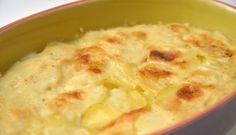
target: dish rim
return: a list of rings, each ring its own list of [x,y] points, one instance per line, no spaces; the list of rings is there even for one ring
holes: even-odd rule
[[[222,106],[231,100],[236,97],[236,88],[222,99],[218,101],[212,105],[201,111],[193,115],[188,118],[181,120],[169,126],[159,129],[155,131],[151,131],[148,135],[161,135],[169,132],[175,129],[176,129],[187,126],[188,125],[195,121],[196,121],[202,118],[208,114],[214,111]],[[27,16],[16,20],[1,27],[0,28],[0,34],[9,29],[32,18],[40,16],[53,11],[78,4],[82,4],[92,0],[78,0],[76,1],[70,2],[49,8],[45,10],[40,11]],[[209,2],[214,3],[224,7],[229,8],[236,12],[236,6],[222,1],[220,0],[213,0]]]

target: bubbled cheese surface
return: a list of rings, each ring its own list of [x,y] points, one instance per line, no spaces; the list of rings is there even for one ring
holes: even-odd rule
[[[221,34],[217,32],[211,32],[198,28],[184,24],[167,24],[165,25],[140,25],[129,27],[121,27],[105,30],[87,32],[84,36],[75,41],[68,43],[55,42],[51,43],[40,53],[36,54],[32,54],[19,61],[4,75],[0,78],[0,135],[116,135],[140,135],[149,133],[172,125],[178,121],[185,119],[199,112],[215,103],[231,92],[236,88],[236,46],[231,41]]]

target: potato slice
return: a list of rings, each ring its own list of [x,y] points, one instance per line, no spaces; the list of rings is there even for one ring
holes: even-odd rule
[[[110,106],[105,104],[102,104],[98,103],[100,104],[95,104],[91,106],[86,110],[82,116],[81,122],[82,126],[91,129],[98,129],[103,127],[108,124],[112,121],[119,117],[121,114],[121,112]]]
[[[111,82],[116,85],[121,86],[125,88],[132,89],[136,87],[137,86],[136,71],[135,65],[131,64],[124,63],[115,61],[116,62],[111,61],[107,66],[107,69],[105,77],[105,80]]]
[[[128,95],[128,100],[130,105],[132,109],[133,110],[141,108],[147,105],[147,102],[143,94],[137,90],[129,90]]]

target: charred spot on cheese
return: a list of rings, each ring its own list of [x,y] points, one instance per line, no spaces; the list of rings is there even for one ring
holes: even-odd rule
[[[91,47],[79,49],[77,50],[74,56],[75,60],[77,60],[82,63],[86,64],[96,60],[97,61],[103,60],[107,54],[105,50],[100,47],[96,46],[91,46]]]
[[[49,103],[48,103],[51,108],[57,109],[64,106],[65,105],[69,102],[73,100],[82,100],[84,98],[85,94],[82,90],[77,90],[73,91],[62,93],[56,96],[56,97],[49,101]]]
[[[151,110],[150,109],[149,107],[144,107],[142,108],[136,109],[129,112],[123,114],[113,121],[104,127],[100,129],[102,130],[106,130],[113,127],[114,126],[121,124],[126,121],[132,121],[134,120],[142,114]]]
[[[234,55],[233,51],[232,51],[228,49],[226,49],[223,54],[225,57],[232,57]]]
[[[149,55],[150,59],[153,60],[157,60],[168,61],[172,61],[176,59],[179,55],[179,53],[175,52],[160,51],[158,50],[152,50]]]
[[[70,99],[78,99],[76,100],[81,99],[82,99],[83,96],[84,98],[84,92],[80,90],[76,90],[76,91],[69,92],[67,93],[63,93],[61,96],[61,98]]]
[[[211,53],[217,52],[221,52],[226,53],[226,57],[228,55],[230,58],[232,54],[232,52],[228,49],[226,49],[225,43],[220,40],[217,39],[207,34],[201,34],[197,35],[192,35],[188,38],[184,40],[187,44],[192,45],[193,45],[198,48],[202,49],[204,51],[214,51]]]
[[[102,72],[102,69],[106,62],[106,61],[109,57],[106,52],[102,48],[94,46],[92,46],[92,47],[80,49],[81,50],[77,50],[75,57],[75,60],[78,61],[77,68],[77,69],[84,68],[93,73],[98,74]]]
[[[103,37],[105,38],[103,40],[108,43],[110,44],[108,45],[118,45],[123,43],[121,42],[125,42],[129,37],[129,33],[128,35],[126,32],[123,32],[119,31],[115,33],[115,35],[107,37]]]
[[[133,35],[139,39],[143,40],[147,38],[147,33],[146,33],[142,31],[136,31],[131,33],[133,34]]]
[[[172,72],[166,70],[160,69],[156,68],[158,67],[152,66],[147,66],[145,67],[139,71],[140,75],[145,78],[153,78],[158,80],[159,79],[165,78],[170,76],[171,74],[172,76]]]
[[[106,41],[111,44],[120,44],[122,41],[122,39],[118,37],[110,37],[106,38]]]
[[[184,60],[180,61],[177,61],[172,64],[174,64],[178,66],[182,69],[186,69],[187,67],[188,62]]]
[[[176,94],[177,94],[177,98],[178,97],[181,99],[188,101],[192,100],[203,95],[203,93],[200,87],[199,86],[188,84],[190,85],[186,85],[179,89]]]
[[[80,55],[80,58],[77,59],[83,64],[89,64],[90,59],[90,55],[88,54],[83,54],[85,55]]]
[[[189,32],[189,29],[184,25],[174,24],[170,24],[169,26],[170,30],[172,30],[174,32],[180,33],[184,33]]]
[[[221,44],[223,43],[219,42],[213,38],[205,34],[201,34],[197,35],[191,35],[186,39],[185,40],[185,41],[187,44],[191,44],[197,47],[202,48],[217,48],[217,44]]]
[[[92,72],[97,74],[102,73],[101,68],[100,70],[98,66],[97,68],[96,64],[95,66],[92,66],[87,69]]]

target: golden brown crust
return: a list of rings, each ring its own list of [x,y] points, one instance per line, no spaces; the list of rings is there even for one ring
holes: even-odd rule
[[[56,109],[58,109],[62,107],[72,100],[82,100],[84,98],[85,94],[82,90],[74,90],[76,91],[72,91],[59,94],[54,98],[48,102],[48,104],[51,108]]]
[[[188,62],[184,60],[180,60],[182,61],[177,61],[172,64],[179,66],[181,69],[187,69],[187,66]]]
[[[153,60],[169,61],[172,61],[176,59],[180,54],[179,52],[169,51],[168,52],[166,51],[152,50],[149,55],[150,59]]]
[[[203,92],[199,85],[196,85],[189,84],[185,85],[178,90],[177,93],[176,92],[178,98],[188,101],[190,101],[203,95]]]
[[[173,73],[167,70],[159,69],[157,67],[153,66],[147,66],[145,67],[140,70],[139,69],[139,74],[140,74],[142,78],[156,79],[157,80],[168,77],[173,74]]]
[[[82,68],[84,68],[91,72],[92,73],[98,74],[102,72],[103,66],[104,66],[106,61],[108,58],[108,56],[106,52],[101,48],[96,46],[92,46],[92,47],[80,49],[76,51],[76,53],[74,57],[74,59],[78,62],[77,67],[78,70]]]
[[[217,53],[222,53],[220,54],[224,57],[228,57],[230,58],[234,55],[234,51],[230,49],[227,49],[225,43],[220,40],[217,39],[209,35],[205,34],[198,34],[200,35],[195,36],[197,35],[192,35],[190,38],[184,39],[184,42],[188,45],[193,45],[198,48],[208,52],[211,54],[212,52],[212,54]]]
[[[136,32],[132,32],[132,36],[133,35],[139,39],[143,40],[147,39],[147,33],[146,33],[142,31],[134,31]]]
[[[107,40],[106,41],[111,44],[113,45],[114,44],[120,44],[122,41],[122,39],[118,37],[110,37],[105,39]]]
[[[101,129],[102,130],[108,130],[110,128],[114,127],[116,125],[122,124],[123,122],[128,121],[132,121],[136,119],[137,117],[143,113],[150,111],[150,108],[148,107],[144,107],[142,108],[141,108],[134,110],[131,111],[123,114],[115,120],[110,123]]]
[[[225,48],[223,55],[223,56],[231,58],[232,56],[233,58],[234,52],[232,50],[226,49]]]
[[[171,30],[176,33],[182,34],[185,33],[189,32],[189,30],[185,25],[175,24],[171,24],[169,25],[168,25],[170,29]]]

